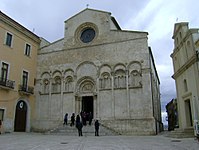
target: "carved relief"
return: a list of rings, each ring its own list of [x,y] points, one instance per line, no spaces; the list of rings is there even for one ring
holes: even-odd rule
[[[81,79],[77,82],[77,92],[81,94],[84,93],[94,93],[96,91],[95,86],[95,84],[92,78],[88,77],[85,77]]]
[[[92,83],[91,82],[87,82],[85,83],[84,83],[80,89],[80,92],[84,93],[87,92],[93,92],[93,88],[94,88]]]

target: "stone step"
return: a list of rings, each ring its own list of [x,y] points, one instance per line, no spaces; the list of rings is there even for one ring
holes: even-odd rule
[[[188,128],[183,130],[179,129],[176,129],[173,131],[168,132],[167,136],[169,137],[178,138],[193,138],[194,136],[194,129],[192,128]]]
[[[45,133],[46,134],[63,135],[73,136],[77,136],[78,135],[78,131],[76,127],[74,126],[71,127],[70,125],[59,125],[58,127],[51,130]],[[89,125],[83,126],[82,130],[83,134],[83,136],[94,136],[95,134],[95,129],[93,124],[91,125]],[[99,135],[102,136],[109,136],[118,135],[118,134],[109,129],[102,125],[100,125],[99,131]]]

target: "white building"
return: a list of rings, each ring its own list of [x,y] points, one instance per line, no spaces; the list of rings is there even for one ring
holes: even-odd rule
[[[198,120],[199,112],[198,110],[199,106],[199,70],[198,61],[199,59],[198,54],[199,46],[197,45],[199,38],[199,29],[189,29],[188,23],[187,22],[183,22],[181,23],[176,23],[174,29],[173,37],[174,41],[174,49],[172,54],[171,55],[173,62],[174,69],[174,73],[173,77],[175,81],[176,85],[177,97],[179,120],[179,126],[183,131],[187,129],[191,129],[193,130],[194,121]]]
[[[64,113],[72,114],[73,112],[77,114],[81,111],[92,112],[94,119],[98,118],[102,124],[122,134],[146,134],[155,134],[160,131],[162,127],[161,116],[159,81],[151,50],[148,44],[148,32],[130,31],[122,30],[111,13],[87,8],[65,21],[65,33],[64,38],[52,43],[48,43],[38,51],[38,60],[36,88],[36,103],[37,119],[34,123],[34,130],[47,130],[57,126],[63,122]]]

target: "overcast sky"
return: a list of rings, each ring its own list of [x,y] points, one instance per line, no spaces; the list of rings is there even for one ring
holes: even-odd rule
[[[192,28],[199,28],[199,0],[72,0],[74,1],[68,0],[1,0],[0,5],[0,10],[19,23],[35,33],[51,42],[55,41],[63,37],[64,33],[64,21],[70,17],[83,10],[87,7],[87,3],[89,8],[111,12],[113,17],[116,19],[122,29],[127,30],[145,31],[149,33],[149,46],[151,46],[160,80],[161,84],[161,93],[162,111],[165,111],[165,106],[171,99],[176,97],[175,81],[171,77],[173,73],[173,67],[170,55],[173,50],[173,42],[172,38],[174,25],[177,22],[189,22],[189,26]]]

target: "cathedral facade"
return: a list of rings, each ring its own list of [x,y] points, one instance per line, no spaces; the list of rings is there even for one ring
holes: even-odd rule
[[[33,124],[33,130],[43,131],[51,129],[62,123],[66,112],[69,116],[73,113],[78,114],[82,111],[91,112],[94,119],[99,119],[102,124],[122,134],[130,134],[142,135],[157,134],[162,128],[161,115],[159,81],[150,47],[148,45],[148,32],[130,31],[122,30],[111,13],[87,8],[65,21],[64,38],[52,43],[49,43],[43,40],[43,46],[38,52],[37,71],[36,88],[35,86],[36,104],[35,108],[36,114],[36,119]]]

